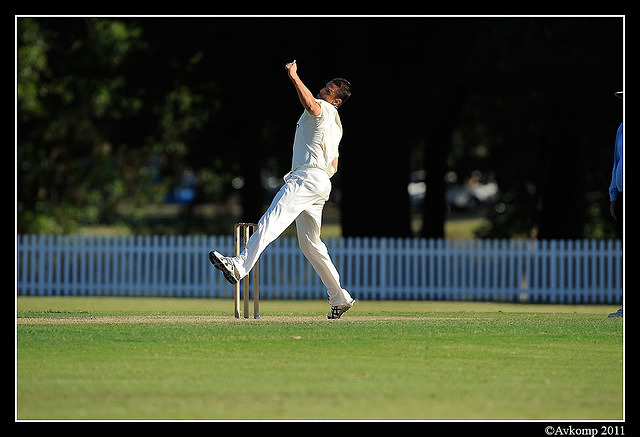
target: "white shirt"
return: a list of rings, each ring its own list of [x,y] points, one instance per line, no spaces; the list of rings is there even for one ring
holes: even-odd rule
[[[315,99],[320,104],[321,112],[317,117],[305,110],[297,123],[293,146],[293,154],[291,171],[301,168],[318,168],[324,170],[330,178],[335,172],[331,164],[334,159],[339,156],[338,146],[342,136],[342,124],[337,110],[332,104],[320,99]]]

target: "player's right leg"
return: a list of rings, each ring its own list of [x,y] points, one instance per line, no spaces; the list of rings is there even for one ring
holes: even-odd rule
[[[234,265],[232,259],[224,256],[218,252],[213,250],[209,252],[208,257],[211,264],[223,273],[224,276],[227,281],[234,285],[240,281],[241,277]]]
[[[266,247],[283,232],[309,204],[315,201],[313,194],[304,185],[304,179],[296,175],[292,175],[286,179],[285,183],[274,198],[270,206],[258,222],[258,228],[251,236],[246,246],[239,255],[232,257],[226,257],[213,250],[209,252],[209,261],[217,268],[222,271],[228,281],[233,284],[239,281],[249,273]]]

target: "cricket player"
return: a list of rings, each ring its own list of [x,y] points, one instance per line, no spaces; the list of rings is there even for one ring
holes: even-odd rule
[[[327,288],[328,300],[331,307],[327,317],[331,319],[338,319],[356,303],[347,290],[341,288],[340,277],[320,236],[322,211],[331,191],[330,178],[336,173],[338,166],[338,146],[342,136],[342,127],[337,108],[347,100],[351,93],[351,85],[347,80],[340,78],[333,79],[322,88],[315,98],[297,74],[298,67],[295,60],[285,66],[304,110],[297,123],[294,139],[291,171],[284,176],[284,184],[259,222],[257,231],[253,233],[241,254],[234,257],[226,257],[215,251],[209,251],[209,261],[222,272],[230,283],[235,284],[247,275],[268,245],[278,237],[295,220],[299,246]]]
[[[611,182],[609,187],[610,207],[610,213],[612,217],[616,222],[616,230],[618,239],[623,239],[623,124],[621,123],[618,128],[616,135],[614,153],[614,161]],[[623,317],[623,306],[618,311],[609,314],[609,317]],[[615,93],[616,97],[623,98],[623,90]]]

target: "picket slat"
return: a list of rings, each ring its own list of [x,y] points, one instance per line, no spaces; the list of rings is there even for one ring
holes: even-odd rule
[[[622,300],[623,273],[621,240],[464,240],[368,238],[332,238],[325,241],[345,287],[357,299],[449,300],[568,303],[594,303],[619,304]],[[16,269],[17,295],[24,296],[142,296],[231,298],[233,288],[208,262],[207,253],[211,248],[227,254],[232,254],[232,238],[228,236],[137,236],[17,235]],[[296,237],[283,237],[271,244],[260,258],[260,291],[262,299],[322,299],[326,295],[323,285],[298,247]]]

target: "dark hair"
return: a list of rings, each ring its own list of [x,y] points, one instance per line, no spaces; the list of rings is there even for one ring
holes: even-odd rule
[[[342,104],[350,97],[352,90],[351,85],[349,81],[343,78],[334,78],[331,82],[338,86],[338,89],[336,94],[338,98],[342,99]]]

